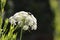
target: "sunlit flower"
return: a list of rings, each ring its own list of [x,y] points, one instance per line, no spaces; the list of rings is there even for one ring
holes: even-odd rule
[[[16,24],[17,21],[18,23],[18,25],[22,25],[23,23],[23,30],[28,30],[30,26],[31,30],[36,30],[37,28],[37,20],[36,19],[31,13],[23,11],[19,11],[21,12],[18,12],[11,17],[9,19],[11,24],[17,25]]]

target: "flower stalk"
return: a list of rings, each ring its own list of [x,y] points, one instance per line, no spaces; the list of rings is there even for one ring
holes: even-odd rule
[[[22,40],[23,29],[21,28],[20,36],[20,40]]]

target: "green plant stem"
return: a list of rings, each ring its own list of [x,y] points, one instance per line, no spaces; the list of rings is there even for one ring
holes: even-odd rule
[[[20,38],[20,40],[22,40],[22,36],[23,30],[21,26]]]

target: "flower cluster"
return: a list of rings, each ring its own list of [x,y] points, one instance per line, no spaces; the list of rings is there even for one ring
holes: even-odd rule
[[[31,28],[31,30],[36,30],[37,28],[37,22],[36,18],[29,12],[21,11],[19,12],[18,12],[9,18],[9,22],[14,25],[16,25],[16,21],[18,24],[18,26],[19,24],[21,28],[22,26],[20,25],[23,25],[23,30],[27,30]]]

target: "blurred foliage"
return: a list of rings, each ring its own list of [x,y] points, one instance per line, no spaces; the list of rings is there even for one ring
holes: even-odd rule
[[[54,35],[54,40],[60,40],[60,11],[58,3],[58,0],[50,0],[50,3],[52,11],[54,11],[55,15],[54,21],[55,25],[54,26],[55,30]]]
[[[6,3],[6,0],[0,0],[0,17],[3,12],[4,14],[4,7]]]
[[[4,25],[3,29],[2,28],[0,29],[1,31],[0,31],[0,40],[16,40],[16,37],[17,37],[17,33],[13,33],[15,31],[16,27],[14,27],[14,25],[10,25],[10,29],[9,29],[9,32],[8,29],[7,29],[7,25],[8,25],[8,19],[6,19]],[[8,30],[8,34],[6,34]],[[2,29],[2,30],[1,29]]]
[[[17,33],[13,33],[16,30],[17,27],[18,26],[14,27],[14,25],[10,25],[10,29],[9,29],[9,32],[7,28],[7,26],[9,22],[9,19],[5,19],[4,21],[5,21],[4,25],[3,25],[3,16],[2,15],[4,14],[4,8],[6,3],[6,0],[0,0],[0,40],[16,40]],[[8,33],[7,33],[8,32]]]

